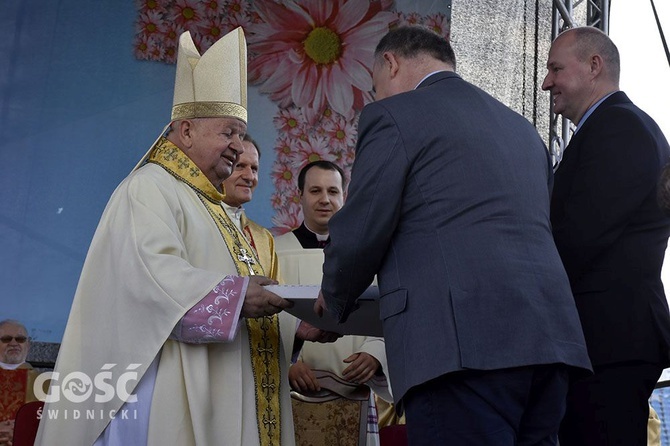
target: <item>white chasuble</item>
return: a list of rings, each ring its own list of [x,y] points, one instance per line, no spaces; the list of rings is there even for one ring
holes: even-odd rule
[[[323,344],[305,341],[301,349],[299,359],[312,368],[329,371],[343,377],[343,371],[350,365],[342,361],[354,353],[365,352],[376,358],[380,363],[384,375],[374,377],[365,383],[376,394],[388,401],[393,401],[389,384],[386,376],[388,368],[384,340],[380,337],[372,337],[348,335],[337,339],[334,343]],[[324,260],[323,250],[319,248],[304,249],[292,231],[280,236],[276,240],[277,255],[282,278],[285,284],[302,285],[320,285],[322,277],[322,267]],[[366,446],[375,446],[379,444],[379,439],[374,395],[370,394],[370,408],[368,414],[368,432],[366,440]]]
[[[322,344],[311,342],[305,342],[301,350],[300,359],[314,368],[330,371],[340,376],[348,365],[341,360],[356,352],[365,352],[378,359],[385,374],[388,369],[384,342],[382,337],[372,337],[348,335],[328,344]],[[298,285],[320,285],[322,276],[322,266],[324,259],[323,250],[318,248],[310,249],[303,248],[293,233],[289,232],[276,238],[277,255],[283,283]],[[375,393],[388,401],[393,401],[386,377],[376,377],[367,383]]]
[[[148,424],[148,445],[261,445],[258,420],[262,420],[273,429],[280,429],[281,445],[294,445],[294,435],[286,370],[291,354],[296,323],[292,316],[281,312],[279,319],[281,373],[276,378],[280,381],[261,383],[279,390],[280,418],[256,413],[256,387],[247,324],[240,318],[238,335],[229,343],[188,344],[168,339],[173,329],[183,316],[228,275],[248,275],[244,271],[240,274],[218,227],[195,189],[157,164],[148,164],[129,175],[114,192],[104,212],[89,249],[75,296],[56,365],[54,382],[60,386],[68,376],[89,377],[91,382],[103,371],[112,373],[106,381],[131,393],[153,360],[159,356]],[[117,391],[105,393],[92,384],[90,394],[73,395],[61,388],[57,399],[52,385],[53,402],[46,403],[36,445],[92,445],[124,402]],[[122,385],[131,372],[136,374],[135,378]],[[158,144],[171,145],[165,139]]]
[[[305,249],[291,231],[275,238],[275,242],[281,276],[283,283],[288,284],[311,285],[321,285],[322,272],[322,268],[324,261],[324,254],[322,249]]]

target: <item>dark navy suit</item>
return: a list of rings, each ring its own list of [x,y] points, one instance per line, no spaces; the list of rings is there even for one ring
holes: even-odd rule
[[[453,72],[441,72],[430,76],[415,90],[386,98],[366,106],[359,120],[359,137],[346,204],[329,222],[330,243],[326,248],[322,290],[329,311],[341,321],[347,317],[357,298],[377,273],[380,292],[380,316],[383,322],[391,384],[397,403],[416,389],[429,390],[435,379],[468,379],[482,375],[490,389],[501,384],[488,372],[554,364],[591,369],[568,280],[551,235],[549,207],[552,170],[544,144],[528,121]],[[412,435],[411,414],[408,406],[408,432]],[[504,445],[506,441],[493,439],[489,444]],[[450,422],[461,423],[462,417],[454,417]]]
[[[623,92],[616,92],[597,107],[570,141],[555,175],[555,183],[551,204],[551,218],[556,244],[569,277],[582,324],[589,353],[596,375],[576,385],[571,395],[561,441],[567,445],[584,444],[591,446],[618,444],[629,446],[646,443],[647,399],[662,368],[669,366],[670,318],[660,274],[670,229],[668,218],[663,215],[656,202],[658,177],[670,154],[667,141],[654,121],[631,102]]]

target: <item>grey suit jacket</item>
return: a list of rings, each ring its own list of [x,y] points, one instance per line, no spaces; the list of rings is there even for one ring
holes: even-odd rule
[[[411,387],[447,373],[469,369],[488,370],[539,364],[561,363],[589,370],[590,366],[585,343],[566,274],[554,244],[549,221],[549,205],[552,170],[546,148],[534,128],[524,118],[450,71],[429,76],[416,90],[393,96],[366,106],[361,115],[356,156],[346,204],[329,222],[331,242],[326,248],[322,289],[330,314],[343,321],[355,306],[355,301],[377,272],[380,291],[380,307],[394,398],[398,402]]]

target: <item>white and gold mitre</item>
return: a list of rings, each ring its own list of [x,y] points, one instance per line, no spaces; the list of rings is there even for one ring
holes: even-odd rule
[[[246,42],[242,28],[238,27],[215,42],[201,57],[188,31],[180,35],[176,66],[176,74],[171,121],[194,118],[235,117],[247,123],[247,65]]]

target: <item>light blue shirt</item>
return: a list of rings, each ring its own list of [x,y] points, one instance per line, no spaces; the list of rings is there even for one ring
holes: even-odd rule
[[[573,135],[577,133],[584,123],[588,118],[595,110],[599,105],[613,94],[617,92],[617,90],[606,95],[589,108],[584,114],[577,125],[577,126]]]

